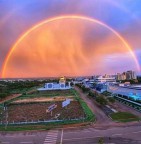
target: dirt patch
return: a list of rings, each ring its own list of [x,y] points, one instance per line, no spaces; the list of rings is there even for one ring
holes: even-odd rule
[[[46,97],[32,98],[24,99],[13,101],[15,102],[11,102],[14,104],[15,103],[23,103],[36,102],[46,102],[55,101],[53,102],[59,101],[63,101],[67,98],[69,98],[72,102],[74,100],[73,97],[75,96],[66,96],[68,97],[62,96],[57,96],[59,97],[54,97],[44,98]]]
[[[51,106],[53,103],[54,102],[42,103],[34,103],[16,104],[12,104],[8,105],[7,109],[8,111],[8,122],[12,123],[13,121],[16,122],[30,121],[47,120],[57,120],[55,119],[61,120],[78,119],[84,117],[84,113],[82,108],[79,102],[77,101],[71,101],[71,103],[66,107],[62,108],[62,102],[60,101],[61,102],[56,102],[54,103],[58,106],[56,108],[52,110],[52,113],[50,112],[47,113],[46,111],[50,105]],[[60,115],[57,117],[55,116]]]

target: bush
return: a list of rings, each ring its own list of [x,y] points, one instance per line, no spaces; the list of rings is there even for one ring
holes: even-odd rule
[[[96,97],[96,94],[94,92],[90,91],[89,90],[88,96],[95,97]]]
[[[84,92],[89,92],[90,90],[91,89],[84,87],[86,86],[83,86],[81,87],[83,92],[86,93]]]
[[[115,103],[115,99],[113,97],[109,97],[108,100],[109,102],[114,103]]]
[[[2,99],[8,96],[10,94],[8,93],[0,93],[0,99]]]
[[[107,104],[107,100],[102,96],[98,96],[96,99],[97,102],[101,105],[106,105]]]

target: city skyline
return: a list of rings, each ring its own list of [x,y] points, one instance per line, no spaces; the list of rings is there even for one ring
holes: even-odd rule
[[[11,1],[5,1],[1,0],[0,3],[1,12],[0,19],[1,17],[0,28],[0,77],[6,78],[23,77],[41,77],[64,76],[62,75],[72,76],[102,74],[108,73],[112,74],[129,70],[133,70],[137,72],[137,74],[141,74],[141,43],[140,39],[141,34],[140,27],[141,10],[140,1],[126,1],[121,0],[117,3],[110,0],[103,0],[98,1],[94,0],[83,1],[67,1],[63,0],[59,1],[54,0],[50,1],[39,0],[19,1],[15,0]]]

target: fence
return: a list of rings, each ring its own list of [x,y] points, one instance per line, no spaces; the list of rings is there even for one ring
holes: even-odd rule
[[[11,125],[18,125],[31,124],[46,124],[51,123],[64,122],[69,122],[67,123],[74,121],[84,121],[85,119],[86,118],[81,118],[79,119],[73,119],[59,120],[42,120],[32,121],[34,120],[30,121],[16,122],[12,121],[14,122],[10,122],[6,121],[8,122],[2,122],[1,120],[0,125],[6,125],[4,124]]]

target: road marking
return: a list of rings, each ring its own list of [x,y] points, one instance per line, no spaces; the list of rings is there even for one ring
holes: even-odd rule
[[[11,135],[7,136],[9,135],[5,136],[6,137],[18,137],[15,135],[13,135],[9,136]]]
[[[25,144],[30,143],[30,144],[34,142],[21,142],[19,142],[24,144],[25,143]]]
[[[37,136],[35,135],[27,135],[29,134],[25,135],[26,136]]]
[[[61,139],[60,144],[62,144],[63,138],[63,130],[62,128]]]
[[[121,134],[113,134],[112,136],[124,135],[120,133]]]
[[[66,131],[67,135],[69,133],[80,133],[81,132],[85,133],[94,132],[100,132],[100,130],[92,129],[85,129],[87,130],[82,130],[70,131]]]
[[[21,137],[29,137],[34,136],[36,135],[18,135]],[[16,137],[17,139],[17,135],[7,135],[4,137]]]
[[[56,144],[58,134],[58,130],[52,130],[48,131],[47,135],[44,141],[44,144]]]
[[[141,133],[141,131],[137,131],[135,132],[131,132],[134,133]]]
[[[77,140],[82,139],[92,139],[101,137],[103,136],[94,136],[96,137],[92,136],[94,137],[80,137],[68,139],[62,139],[65,141]]]

